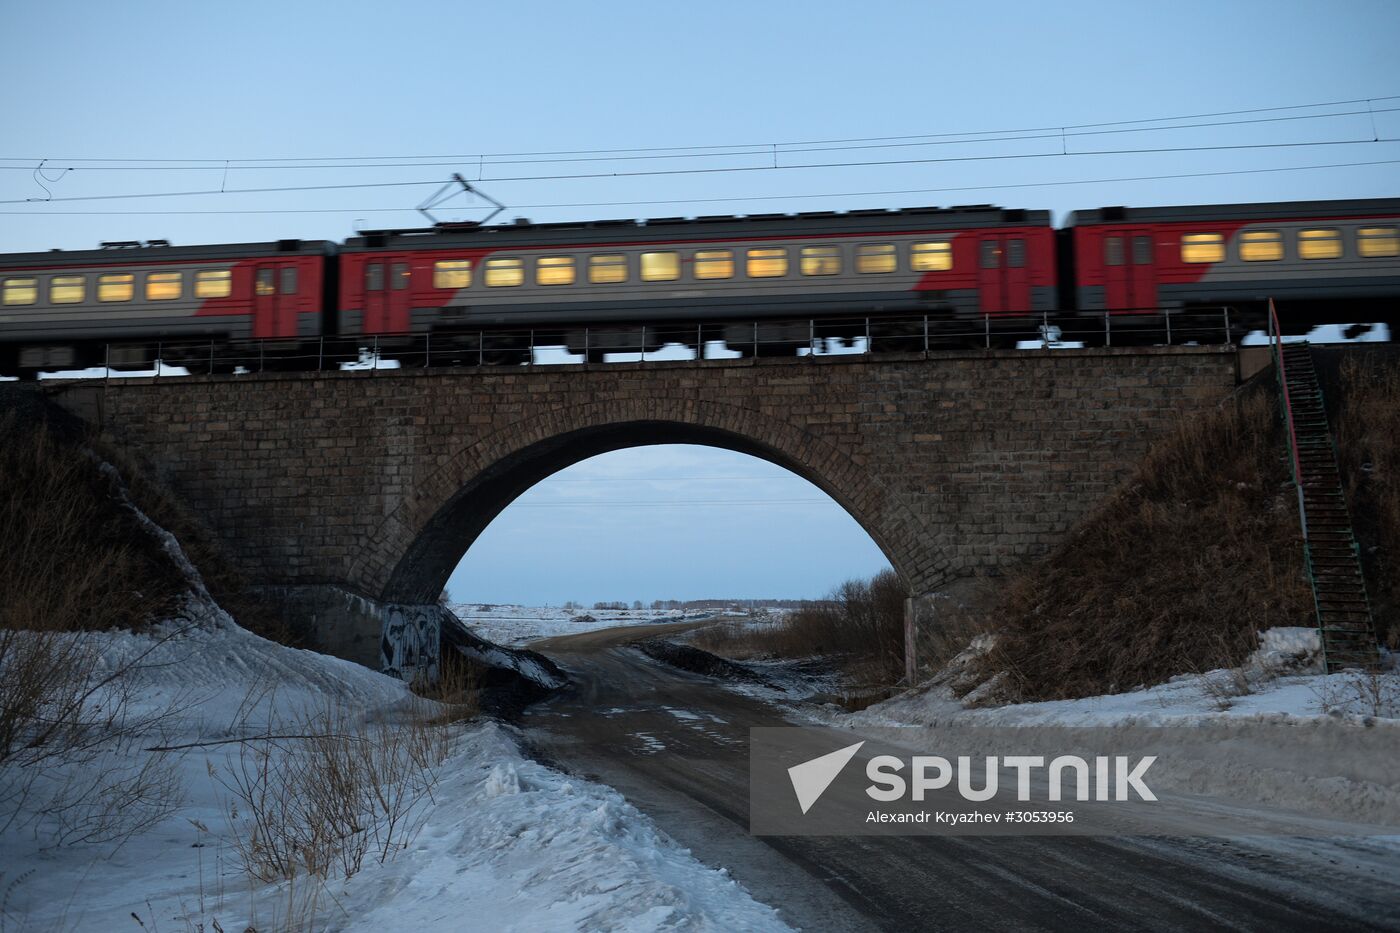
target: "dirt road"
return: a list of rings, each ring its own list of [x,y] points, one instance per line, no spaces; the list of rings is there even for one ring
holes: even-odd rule
[[[1325,850],[1247,847],[1222,840],[1157,842],[1086,837],[1029,838],[933,837],[752,837],[748,832],[748,729],[789,724],[780,707],[724,689],[709,679],[665,666],[627,646],[633,641],[694,627],[694,622],[607,630],[540,641],[530,645],[568,670],[576,686],[527,712],[526,732],[545,761],[615,787],[704,863],[728,869],[756,898],[778,908],[790,924],[811,931],[890,930],[1195,930],[1199,929],[1306,930],[1400,929],[1400,904],[1393,855],[1372,850],[1364,841],[1328,845]]]

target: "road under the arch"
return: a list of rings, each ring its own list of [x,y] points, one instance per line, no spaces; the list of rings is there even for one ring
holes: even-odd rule
[[[809,931],[923,930],[1248,929],[1294,931],[1383,929],[1394,920],[1394,882],[1354,864],[1332,863],[1252,849],[1247,840],[1125,840],[1097,837],[756,837],[748,834],[748,729],[792,724],[777,705],[726,690],[711,679],[665,666],[628,645],[638,640],[703,624],[692,622],[605,630],[538,641],[529,646],[558,662],[574,679],[571,688],[525,713],[524,726],[535,751],[550,764],[611,785],[705,863],[727,869],[754,897],[779,909],[786,922]]]

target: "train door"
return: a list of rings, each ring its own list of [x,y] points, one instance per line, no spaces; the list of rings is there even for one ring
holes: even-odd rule
[[[985,313],[1027,312],[1032,309],[1027,264],[1027,250],[1025,237],[999,234],[983,234],[979,239],[979,273],[978,280],[981,310]]]
[[[297,312],[298,270],[294,262],[286,261],[257,262],[254,269],[254,309],[253,336],[259,338],[297,337]]]
[[[369,334],[404,333],[410,330],[410,270],[406,259],[385,256],[374,258],[366,263],[364,290],[365,298],[363,332]]]
[[[1145,229],[1116,229],[1103,237],[1106,292],[1106,307],[1111,310],[1156,308],[1157,294],[1152,232]]]

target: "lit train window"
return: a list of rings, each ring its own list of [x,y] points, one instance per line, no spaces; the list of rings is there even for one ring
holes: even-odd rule
[[[1186,234],[1181,237],[1181,261],[1188,263],[1205,263],[1222,261],[1225,256],[1224,235],[1216,233],[1199,233],[1195,234]]]
[[[132,300],[134,292],[134,276],[130,274],[104,274],[98,276],[97,293],[99,302],[123,302]]]
[[[1240,259],[1244,261],[1275,261],[1283,259],[1284,251],[1282,232],[1276,231],[1247,231],[1240,234],[1239,247]]]
[[[146,275],[145,294],[146,300],[172,300],[179,299],[183,292],[183,274],[178,272],[153,272]]]
[[[38,287],[36,278],[28,277],[24,278],[8,278],[3,281],[3,305],[31,305],[37,301]]]
[[[734,274],[734,263],[732,250],[700,250],[694,254],[694,276],[697,280],[708,279],[731,279]]]
[[[408,263],[402,262],[392,263],[390,281],[392,290],[404,290],[408,288],[410,283],[410,268]],[[282,294],[295,293],[295,268],[283,268],[282,273]],[[288,288],[289,272],[291,276],[291,289]]]
[[[516,258],[487,259],[485,266],[484,280],[487,287],[511,287],[523,285],[524,280],[524,263],[522,259]]]
[[[49,285],[49,303],[56,304],[81,303],[85,300],[86,284],[85,276],[79,275],[59,275],[51,277]]]
[[[232,291],[232,275],[230,270],[202,270],[195,273],[195,297],[200,298],[222,298],[230,296]]]
[[[573,284],[576,278],[575,261],[572,257],[564,256],[549,256],[538,258],[536,262],[536,283],[542,285],[566,285]]]
[[[519,284],[525,284],[525,259],[486,259],[486,289],[508,289]]]
[[[1105,264],[1109,266],[1121,266],[1124,262],[1123,240],[1122,236],[1106,236],[1104,240],[1104,256]]]
[[[378,291],[383,290],[384,282],[384,272],[382,263],[367,263],[365,274],[365,288],[369,291]],[[256,294],[263,295],[272,294],[271,270],[258,270]],[[264,290],[264,273],[267,277],[266,290]]]
[[[1400,256],[1400,228],[1393,226],[1385,227],[1369,227],[1359,229],[1357,233],[1357,247],[1359,255],[1367,258],[1390,257]]]
[[[896,271],[897,266],[896,255],[896,247],[892,244],[866,244],[857,247],[856,266],[858,273],[888,273]]]
[[[643,281],[668,281],[678,279],[680,275],[680,262],[678,253],[671,251],[665,252],[650,252],[641,254],[641,277]]]
[[[840,274],[841,268],[840,251],[838,247],[824,246],[814,246],[812,247],[803,247],[801,251],[800,270],[802,275],[807,276]]]
[[[747,250],[746,273],[749,278],[780,277],[787,275],[788,260],[786,248],[753,248]]]
[[[953,261],[951,243],[946,240],[913,244],[911,252],[911,270],[920,272],[935,271],[950,271],[953,267]]]
[[[627,281],[627,268],[625,255],[619,254],[602,254],[591,256],[589,260],[589,282],[596,284],[604,284],[621,283]]]
[[[433,271],[433,287],[441,289],[456,289],[469,287],[471,283],[471,274],[472,264],[470,260],[446,260],[434,262]]]
[[[1343,254],[1341,234],[1339,230],[1333,228],[1323,229],[1301,230],[1298,234],[1298,250],[1299,258],[1307,260],[1340,258]]]

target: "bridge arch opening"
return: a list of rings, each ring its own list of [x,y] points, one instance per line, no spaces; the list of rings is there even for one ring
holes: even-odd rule
[[[847,470],[825,471],[785,450],[740,433],[704,425],[667,421],[637,420],[586,427],[565,432],[521,446],[462,479],[459,486],[428,517],[391,574],[380,598],[390,603],[426,603],[436,601],[464,556],[493,522],[522,495],[550,477],[577,464],[615,451],[664,445],[682,445],[723,449],[767,461],[807,481],[841,508],[866,535],[908,586],[915,570],[881,521],[889,504]],[[844,579],[880,569],[861,565],[826,584],[833,587]],[[740,595],[716,592],[715,596]]]

